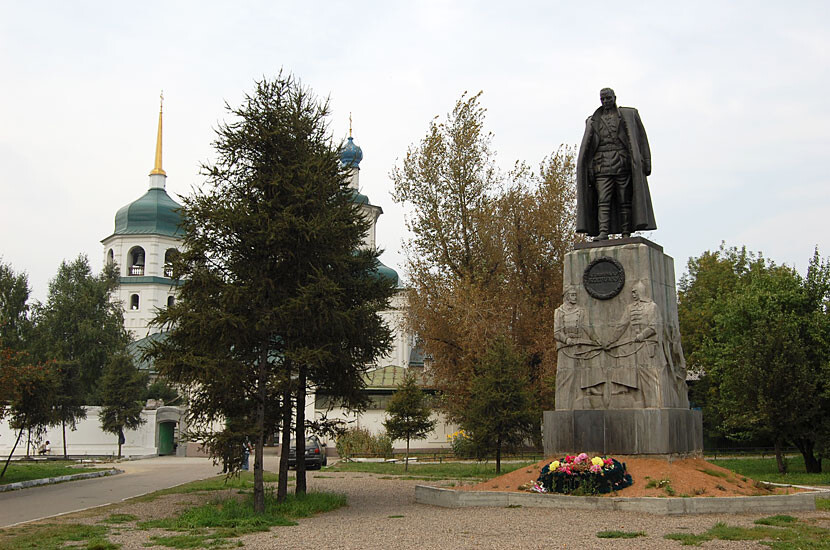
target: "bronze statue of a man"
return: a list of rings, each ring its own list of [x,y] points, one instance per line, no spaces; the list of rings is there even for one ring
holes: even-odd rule
[[[586,233],[598,240],[606,240],[610,234],[620,234],[624,237],[629,237],[632,231],[657,229],[647,179],[651,172],[651,157],[647,137],[637,109],[627,107],[617,107],[614,91],[608,87],[600,91],[601,106],[586,120],[586,127],[578,155],[577,174],[577,232]]]

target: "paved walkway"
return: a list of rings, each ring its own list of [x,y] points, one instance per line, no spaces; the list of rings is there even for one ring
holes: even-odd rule
[[[117,502],[147,493],[215,475],[222,468],[213,465],[211,460],[206,458],[174,457],[155,457],[147,459],[123,462],[113,465],[125,472],[114,476],[42,486],[0,493],[0,528],[35,520]]]

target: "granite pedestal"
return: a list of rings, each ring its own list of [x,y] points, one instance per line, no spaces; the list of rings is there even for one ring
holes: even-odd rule
[[[644,238],[636,237],[579,245],[566,255],[564,269],[565,304],[556,311],[556,337],[559,344],[555,411],[544,411],[543,434],[546,455],[580,452],[631,455],[688,455],[702,452],[702,412],[689,409],[685,361],[680,343],[673,259],[663,253],[662,247]]]
[[[701,453],[703,448],[701,411],[686,409],[614,409],[608,410],[579,410],[545,411],[543,417],[544,448],[546,456],[585,452],[590,454],[615,455],[692,455]]]

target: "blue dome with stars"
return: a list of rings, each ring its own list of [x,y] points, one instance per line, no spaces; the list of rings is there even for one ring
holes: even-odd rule
[[[347,143],[344,147],[341,153],[341,163],[345,166],[353,166],[359,169],[359,165],[363,157],[362,149],[354,143],[353,138],[350,136]]]

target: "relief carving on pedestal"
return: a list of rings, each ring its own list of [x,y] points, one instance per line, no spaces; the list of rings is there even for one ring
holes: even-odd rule
[[[664,322],[656,303],[649,298],[644,285],[639,281],[631,288],[631,300],[618,321],[612,324],[613,330],[610,337],[603,341],[597,335],[588,321],[585,309],[577,305],[577,293],[574,287],[565,288],[565,302],[555,312],[555,337],[558,343],[558,357],[556,395],[556,410],[588,409],[688,408],[687,388],[685,383],[686,367],[677,327]]]

